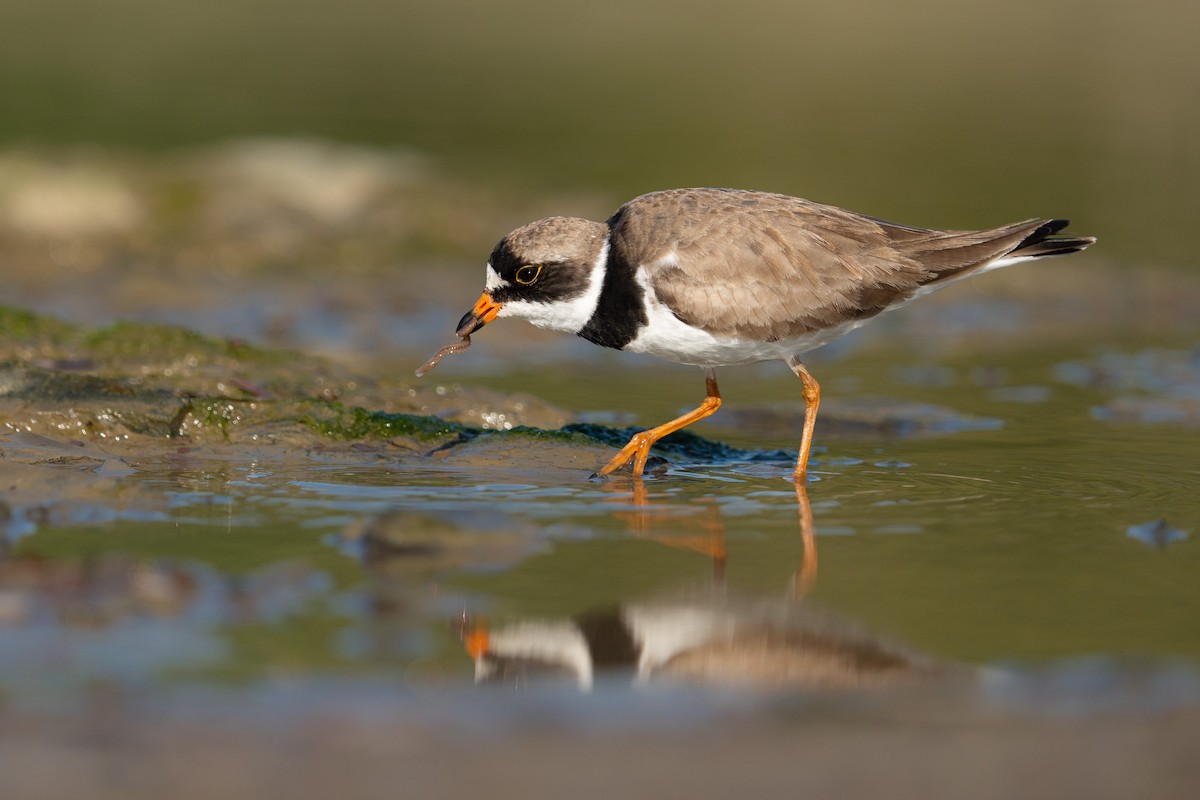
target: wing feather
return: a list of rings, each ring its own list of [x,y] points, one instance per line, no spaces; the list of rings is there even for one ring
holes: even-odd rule
[[[921,286],[971,272],[1021,246],[1045,221],[1034,220],[987,231],[941,231],[904,226],[801,199],[768,193],[715,189],[684,189],[644,195],[624,205],[610,220],[612,244],[631,264],[643,267],[657,296],[680,320],[718,335],[769,341],[798,337],[875,314],[910,298]]]

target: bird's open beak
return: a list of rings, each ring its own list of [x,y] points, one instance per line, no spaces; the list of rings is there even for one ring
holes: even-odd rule
[[[461,337],[469,335],[484,325],[495,319],[502,305],[495,302],[488,293],[484,292],[474,306],[472,310],[463,316],[459,323],[456,334]]]

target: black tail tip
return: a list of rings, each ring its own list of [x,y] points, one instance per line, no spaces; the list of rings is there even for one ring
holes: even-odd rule
[[[1097,241],[1096,237],[1055,237],[1056,234],[1069,226],[1070,219],[1051,219],[1042,223],[1025,238],[1012,252],[1021,251],[1021,255],[1042,256],[1063,255],[1081,251]]]

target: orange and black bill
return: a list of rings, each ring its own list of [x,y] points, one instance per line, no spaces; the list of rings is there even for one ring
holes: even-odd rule
[[[474,306],[472,310],[463,316],[458,325],[456,336],[468,336],[481,327],[495,319],[502,305],[495,302],[488,293],[484,292]]]

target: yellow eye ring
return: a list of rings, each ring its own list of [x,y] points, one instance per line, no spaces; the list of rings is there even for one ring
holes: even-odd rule
[[[542,265],[524,265],[517,270],[515,276],[515,280],[518,284],[527,285],[533,284],[539,276],[542,269]]]

